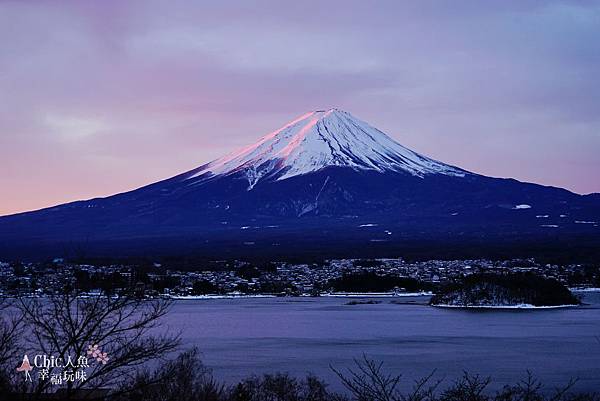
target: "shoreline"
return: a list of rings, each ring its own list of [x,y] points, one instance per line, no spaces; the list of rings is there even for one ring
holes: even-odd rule
[[[537,306],[530,304],[504,305],[458,305],[440,304],[435,305],[429,305],[436,308],[455,309],[494,309],[517,310],[528,310],[551,309],[562,309],[578,307],[581,305],[559,305]]]
[[[169,296],[168,299],[179,300],[199,300],[222,299],[228,299],[249,298],[276,298],[279,296],[266,294],[235,295],[231,294],[219,295],[215,294],[215,295],[208,294],[206,295],[201,295],[179,296]]]
[[[176,300],[198,300],[221,299],[256,298],[317,298],[321,297],[332,298],[402,298],[431,296],[436,295],[431,291],[422,291],[418,292],[400,292],[396,293],[392,292],[375,292],[371,293],[365,292],[343,292],[323,293],[318,295],[304,294],[295,295],[277,294],[214,294],[192,295],[177,295],[161,294],[157,296],[151,296],[148,298],[166,298]],[[521,305],[493,306],[433,305],[434,306],[453,308],[490,308],[513,309],[561,308],[576,306],[578,305],[564,305],[536,307],[532,305],[523,304]],[[573,287],[568,289],[575,293],[593,293],[600,292],[600,287]],[[34,293],[20,295],[27,298],[42,298],[47,295]],[[89,298],[101,295],[84,293],[78,296],[82,298]],[[14,298],[14,295],[7,295],[0,294],[0,297]]]
[[[574,288],[570,288],[568,289],[572,292],[600,292],[600,288],[596,287],[572,287]]]
[[[407,297],[432,296],[433,292],[422,291],[424,292],[400,293],[328,293],[315,296],[309,295],[284,295],[262,294],[225,294],[221,295],[217,294],[195,295],[166,296],[166,298],[177,300],[199,300],[222,299],[262,298],[317,298],[321,297],[332,298],[400,298]]]
[[[346,298],[388,298],[405,297],[428,296],[432,296],[434,292],[428,291],[423,291],[419,292],[395,293],[353,293],[349,292],[329,293],[318,295],[321,297]]]

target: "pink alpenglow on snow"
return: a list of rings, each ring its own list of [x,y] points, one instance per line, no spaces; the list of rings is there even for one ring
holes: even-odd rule
[[[326,111],[320,110],[307,113],[262,138],[256,143],[207,164],[189,179],[205,175],[226,175],[244,170],[248,178],[250,191],[262,177],[279,172],[285,172],[277,178],[280,180],[316,171],[329,166],[338,166],[351,167],[357,170],[390,171],[405,171],[416,176],[423,176],[429,174],[442,174],[456,176],[464,176],[467,172],[419,154],[401,145],[381,131],[347,112],[337,109],[330,109]]]

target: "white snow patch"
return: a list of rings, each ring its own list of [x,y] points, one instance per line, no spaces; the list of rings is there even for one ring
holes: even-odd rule
[[[391,297],[403,297],[426,296],[431,296],[434,294],[429,291],[423,291],[419,292],[388,292],[366,293],[340,292],[335,292],[322,294],[319,296],[328,297],[353,298],[368,298]]]
[[[549,215],[536,215],[536,218],[549,218]]]
[[[569,288],[570,291],[575,292],[600,292],[600,288],[594,287],[575,287],[573,288]]]
[[[358,226],[360,227],[374,227],[378,226],[378,224],[370,223],[366,223],[368,224],[362,224]]]
[[[542,306],[535,306],[531,304],[502,305],[458,305],[441,304],[431,305],[433,306],[441,308],[451,308],[474,309],[550,309],[567,308],[571,308],[579,305],[564,305]]]
[[[560,226],[552,224],[551,224],[548,224],[544,225],[540,225],[540,227],[554,228],[558,228]]]
[[[525,204],[518,204],[513,207],[514,210],[529,209],[531,208],[531,205]]]
[[[170,296],[169,298],[176,300],[200,300],[221,299],[225,299],[246,298],[275,298],[275,295],[266,295],[261,294],[251,295],[244,295],[230,294],[226,295],[210,294],[204,295],[188,295]]]
[[[583,221],[578,220],[574,221],[574,223],[579,224],[595,224],[598,222],[594,221]]]

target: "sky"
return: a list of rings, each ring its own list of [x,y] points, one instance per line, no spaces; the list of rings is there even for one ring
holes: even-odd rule
[[[600,192],[600,1],[427,1],[214,1],[0,1],[0,215],[126,191],[186,171],[252,142],[307,111],[335,107],[345,110],[379,128],[405,146],[433,158],[477,173],[563,187],[578,193]]]

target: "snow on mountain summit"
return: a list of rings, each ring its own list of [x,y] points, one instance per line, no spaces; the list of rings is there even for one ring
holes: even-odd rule
[[[386,134],[346,112],[338,109],[328,109],[309,112],[288,123],[279,129],[263,137],[256,143],[209,163],[196,171],[192,178],[203,176],[208,173],[210,177],[242,172],[246,174],[251,190],[261,178],[268,176],[280,180],[316,171],[331,166],[341,166],[361,170],[407,172],[416,176],[422,177],[428,174],[442,174],[456,176],[464,176],[467,172],[458,168],[439,162],[416,153],[396,142]]]

